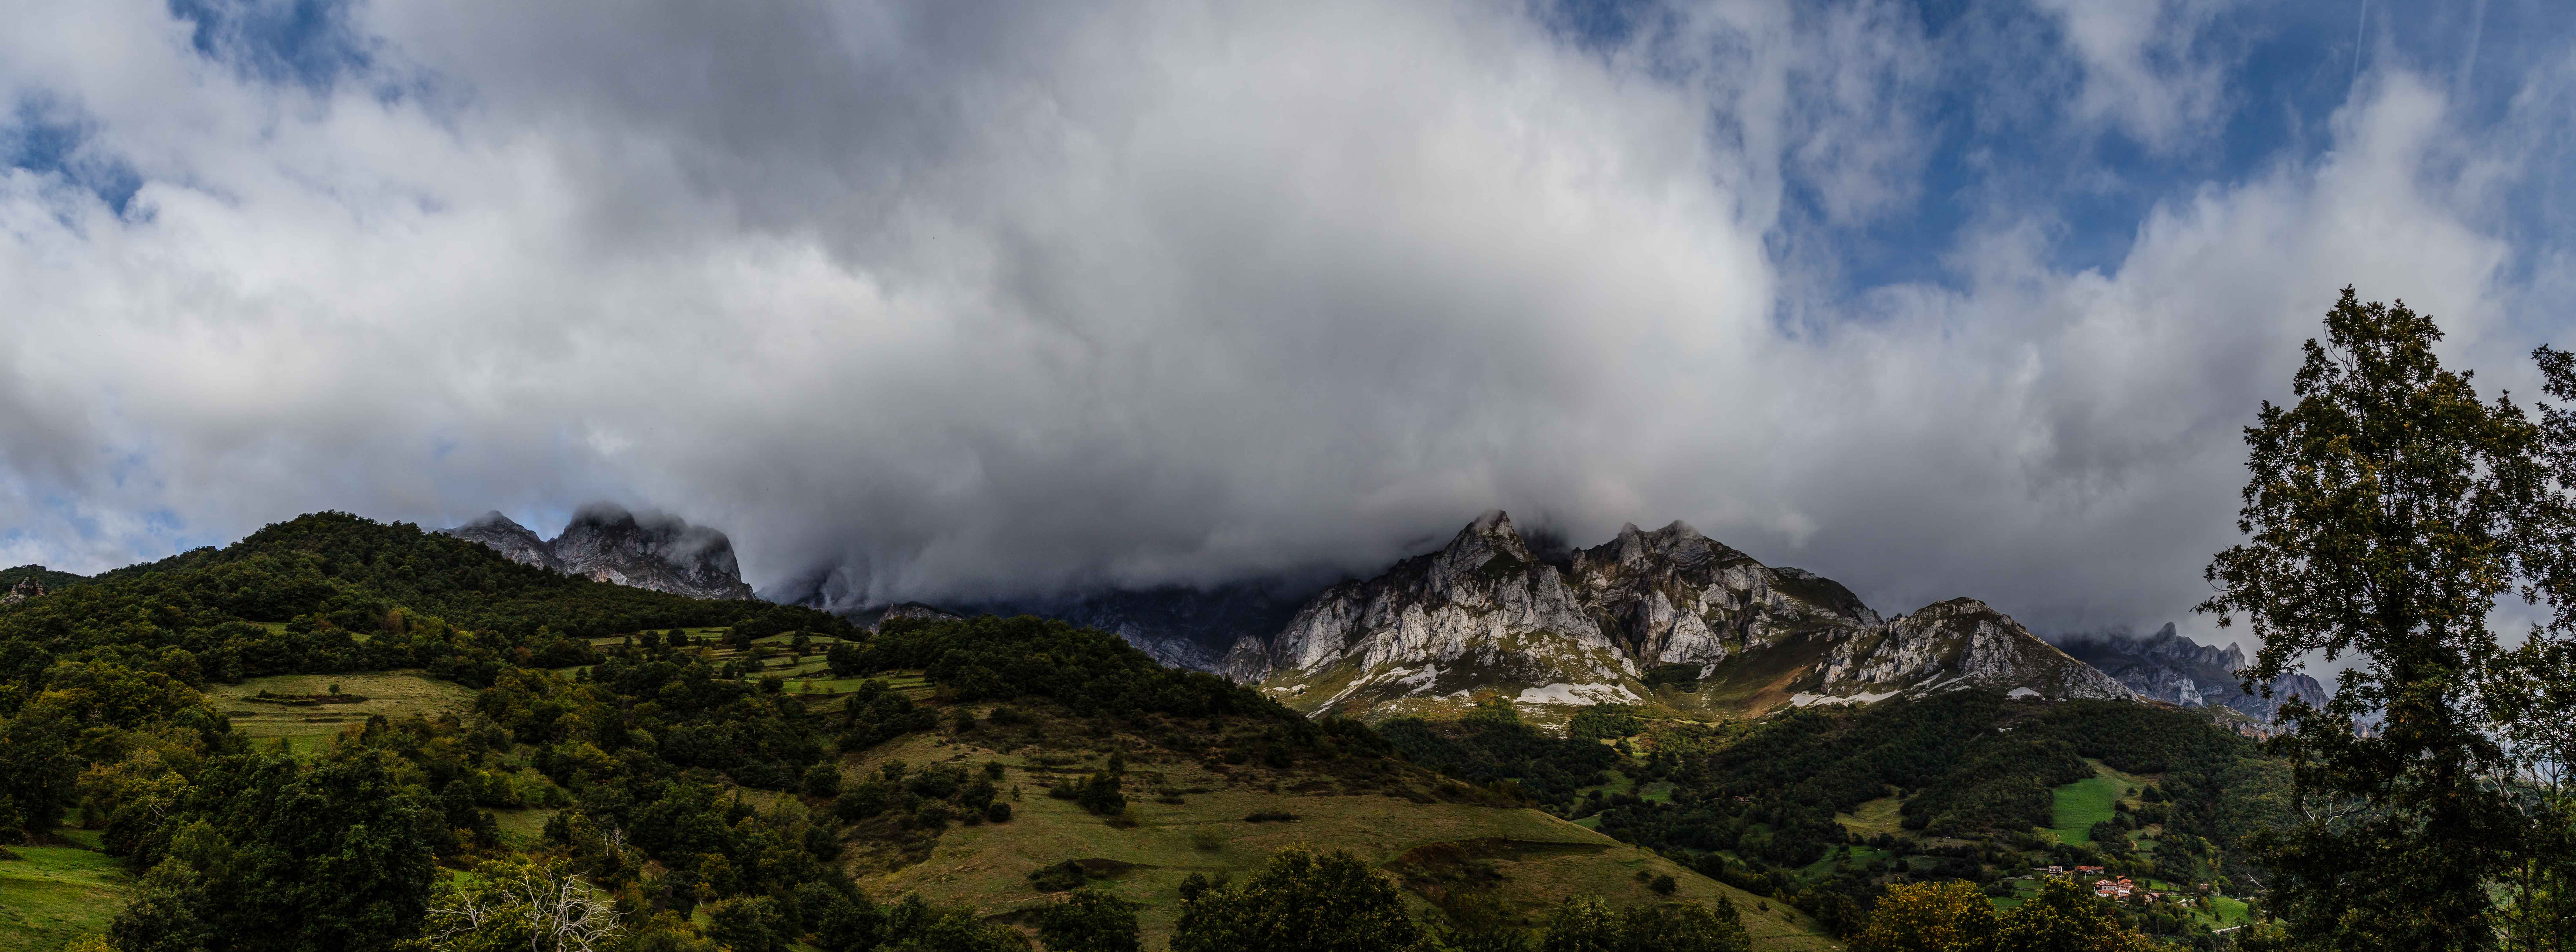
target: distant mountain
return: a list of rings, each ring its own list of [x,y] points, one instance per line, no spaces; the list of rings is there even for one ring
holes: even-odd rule
[[[2224,706],[2266,723],[2274,719],[2280,706],[2293,696],[2307,698],[2311,704],[2322,704],[2331,693],[2312,676],[2295,672],[2282,675],[2271,684],[2270,699],[2243,690],[2238,672],[2247,662],[2240,647],[2232,643],[2224,649],[2200,645],[2168,623],[2149,636],[2140,639],[2123,632],[2064,640],[2059,646],[2067,653],[2107,673],[2143,697],[2189,707]]]
[[[1370,716],[1461,706],[1488,692],[1537,708],[1660,697],[1669,703],[1754,705],[1862,702],[1976,685],[2047,698],[2127,698],[2130,690],[2036,638],[2011,619],[1972,599],[1943,602],[1910,616],[1884,620],[1842,585],[1803,570],[1769,567],[1678,522],[1648,533],[1628,525],[1608,544],[1557,556],[1535,553],[1503,512],[1491,512],[1469,524],[1441,551],[1404,560],[1380,577],[1332,585],[1300,608],[1280,633],[1239,638],[1223,659],[1226,674],[1263,687],[1300,710]]]
[[[465,525],[440,531],[488,546],[513,561],[594,580],[706,599],[753,599],[752,588],[743,582],[729,539],[722,532],[659,513],[639,514],[605,503],[583,507],[555,539],[546,540],[495,510]]]

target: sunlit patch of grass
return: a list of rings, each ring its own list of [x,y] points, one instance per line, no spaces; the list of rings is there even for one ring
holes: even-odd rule
[[[9,848],[22,859],[0,862],[0,952],[32,952],[57,949],[81,935],[104,932],[110,919],[128,902],[132,881],[118,859],[82,847],[38,847],[18,846]]]

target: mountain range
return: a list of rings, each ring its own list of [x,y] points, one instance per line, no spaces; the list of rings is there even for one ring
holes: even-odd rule
[[[2005,615],[1973,599],[1955,599],[1886,619],[1840,584],[1801,569],[1770,567],[1679,522],[1648,532],[1630,524],[1601,546],[1558,554],[1535,552],[1505,514],[1496,510],[1474,520],[1439,551],[1405,560],[1378,577],[1334,585],[1309,600],[1275,636],[1244,636],[1226,653],[1223,674],[1261,686],[1294,709],[1368,717],[1460,707],[1492,695],[1541,711],[1597,702],[1656,702],[1680,708],[1731,709],[1860,702],[1974,686],[2051,699],[2132,697],[2128,687],[2051,646]]]
[[[2063,651],[2107,673],[2143,697],[2187,707],[2223,706],[2265,723],[2273,719],[2280,706],[2295,696],[2320,705],[2331,696],[2329,690],[2314,678],[2302,672],[2287,672],[2269,684],[2269,697],[2243,689],[2237,672],[2247,664],[2242,649],[2233,643],[2224,649],[2201,645],[2178,633],[2171,622],[2142,639],[2117,631],[2100,636],[2065,639],[2058,642]]]
[[[638,514],[611,504],[597,503],[581,508],[558,536],[549,541],[497,511],[441,533],[487,545],[512,561],[599,581],[701,598],[720,599],[753,599],[753,589],[742,580],[731,542],[725,533],[661,513]]]
[[[1294,709],[1372,718],[1459,708],[1495,696],[1540,714],[1598,701],[1650,702],[1686,710],[1750,712],[1786,705],[1860,703],[1974,686],[2045,698],[2139,698],[2190,707],[2224,707],[2263,723],[2292,695],[2323,700],[2326,688],[2305,674],[2283,675],[2267,698],[2237,686],[2242,650],[2202,646],[2166,627],[2143,639],[2119,632],[2052,645],[1994,607],[1963,597],[1884,617],[1838,582],[1798,568],[1768,566],[1677,521],[1650,532],[1629,524],[1608,542],[1585,550],[1534,544],[1497,510],[1473,520],[1438,551],[1403,560],[1376,576],[1319,587],[1269,579],[1200,588],[1169,586],[1041,598],[842,608],[842,614],[871,627],[887,619],[1034,614],[1113,632],[1165,664],[1210,671],[1259,686]],[[594,503],[549,541],[495,511],[445,533],[483,543],[514,561],[598,580],[705,598],[750,598],[725,534],[671,517]],[[824,602],[820,585],[811,585],[799,603]]]

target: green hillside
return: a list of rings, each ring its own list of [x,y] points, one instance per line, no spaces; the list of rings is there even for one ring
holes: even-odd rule
[[[700,601],[576,579],[511,564],[478,544],[327,512],[266,528],[239,543],[105,573],[0,610],[0,835],[27,843],[0,864],[0,950],[53,949],[87,934],[130,948],[382,948],[445,928],[435,912],[519,875],[577,875],[622,913],[638,947],[852,950],[928,942],[938,948],[1010,947],[1066,883],[1027,875],[1051,867],[1141,904],[1136,921],[1155,945],[1173,929],[1189,873],[1247,878],[1280,846],[1347,850],[1397,883],[1413,917],[1435,928],[1536,926],[1568,895],[1599,895],[1615,909],[1696,903],[1731,911],[1759,948],[1836,948],[1806,915],[1533,808],[1547,798],[1514,778],[1463,780],[1425,767],[1366,725],[1304,718],[1222,678],[1164,668],[1111,635],[1028,618],[894,624],[871,638],[822,613],[751,602]],[[1412,751],[1535,742],[1542,761],[1569,749],[1514,724],[1487,735],[1434,725],[1416,733]]]
[[[1590,791],[1573,815],[1620,839],[1690,858],[1711,876],[1794,897],[1829,929],[1849,929],[1891,883],[1953,879],[1976,882],[2002,907],[2031,894],[2047,866],[2105,866],[2111,873],[2182,884],[2206,884],[2220,900],[2255,889],[2261,870],[2232,846],[2259,824],[2281,819],[2286,768],[2200,712],[2125,702],[2016,702],[1997,692],[1959,691],[1921,700],[1864,707],[1796,710],[1748,725],[1649,720],[1631,745],[1646,751],[1619,771],[1671,784],[1667,801]],[[2219,923],[2198,906],[2199,886],[2191,885],[2191,900],[2123,912],[2133,925],[2151,933],[2188,941]]]

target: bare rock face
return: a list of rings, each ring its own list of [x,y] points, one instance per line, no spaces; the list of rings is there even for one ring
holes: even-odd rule
[[[729,539],[721,532],[660,513],[637,514],[609,504],[594,504],[579,511],[559,536],[549,541],[495,511],[444,533],[488,545],[512,561],[606,582],[708,599],[751,599],[754,593],[742,579]]]
[[[513,562],[561,571],[549,543],[532,531],[510,519],[496,510],[459,527],[442,530],[445,534],[484,544]]]
[[[2200,644],[2178,633],[2170,622],[2156,632],[2140,639],[2122,632],[2068,641],[2063,646],[2067,653],[2107,673],[2143,697],[2187,707],[2224,706],[2265,723],[2276,719],[2280,708],[2292,695],[2304,698],[2312,705],[2322,704],[2330,695],[2323,685],[2304,673],[2287,673],[2270,685],[2270,698],[2244,689],[2239,672],[2247,663],[2241,648],[2232,644],[2223,649]]]
[[[1244,636],[1224,656],[1224,672],[1308,712],[1378,716],[1459,704],[1488,691],[1533,708],[1641,699],[1661,686],[1732,677],[1788,703],[1863,702],[1910,693],[1975,686],[2052,699],[2129,697],[2127,688],[2040,640],[2011,619],[1974,600],[1949,601],[1893,621],[1885,620],[1841,585],[1800,569],[1769,567],[1678,522],[1648,532],[1629,525],[1607,544],[1554,557],[1535,553],[1502,512],[1490,512],[1466,526],[1442,551],[1405,560],[1377,578],[1337,584],[1311,599],[1275,637]]]
[[[31,578],[21,580],[4,593],[0,593],[0,605],[9,605],[18,603],[47,594],[49,590],[37,580]]]
[[[2134,694],[2118,681],[2037,638],[2017,622],[1981,602],[1962,598],[1935,604],[1836,644],[1827,662],[1818,692],[1800,697],[1807,703],[1891,696],[1968,686],[2001,689],[2015,696],[2033,696],[2051,699],[2122,699]]]

